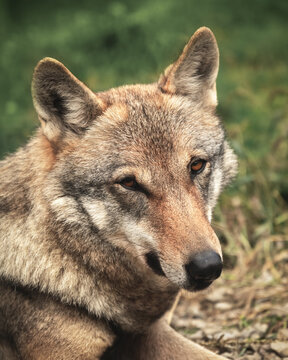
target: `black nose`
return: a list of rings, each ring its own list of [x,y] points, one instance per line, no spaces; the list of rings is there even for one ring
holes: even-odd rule
[[[203,281],[204,282],[211,282],[220,276],[222,271],[223,264],[220,256],[215,252],[209,250],[196,254],[185,267],[190,281],[198,283]]]

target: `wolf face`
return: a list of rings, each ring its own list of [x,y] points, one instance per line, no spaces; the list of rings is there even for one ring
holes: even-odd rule
[[[32,87],[35,107],[42,125],[42,131],[50,149],[48,162],[50,169],[43,187],[54,227],[70,232],[78,228],[77,251],[91,267],[96,267],[92,254],[97,247],[99,237],[110,242],[134,256],[136,266],[148,267],[158,276],[166,277],[175,286],[197,291],[208,286],[220,275],[222,268],[222,257],[219,241],[210,224],[213,209],[221,191],[234,175],[236,170],[236,158],[225,139],[223,129],[215,113],[217,103],[215,82],[218,70],[218,48],[212,32],[206,28],[201,28],[193,36],[176,62],[170,66],[156,84],[127,86],[95,94],[79,81],[60,63],[52,59],[43,59],[35,70]],[[81,244],[92,231],[95,235],[90,254],[84,253]],[[58,236],[61,246],[70,249],[66,237]]]

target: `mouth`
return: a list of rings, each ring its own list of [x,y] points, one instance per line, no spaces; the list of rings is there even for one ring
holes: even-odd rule
[[[161,266],[160,261],[156,253],[152,251],[145,255],[146,262],[148,266],[152,269],[155,274],[166,277],[166,276]]]

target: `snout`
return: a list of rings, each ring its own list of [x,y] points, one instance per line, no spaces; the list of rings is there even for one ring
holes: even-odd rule
[[[172,263],[161,260],[156,252],[150,252],[146,254],[146,264],[152,269],[155,274],[166,277],[179,286],[189,291],[198,291],[207,288],[216,279],[221,275],[223,264],[221,257],[217,252],[210,250],[206,251],[200,252],[192,256],[188,263],[180,267],[176,266],[177,262],[173,261]]]
[[[198,253],[191,258],[189,262],[185,265],[185,269],[187,274],[188,284],[187,289],[196,291],[205,289],[216,279],[221,275],[223,264],[222,260],[219,254],[213,251],[207,251]]]

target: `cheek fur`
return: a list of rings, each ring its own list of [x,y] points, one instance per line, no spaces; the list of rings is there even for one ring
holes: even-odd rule
[[[109,217],[105,205],[102,201],[94,199],[86,198],[81,198],[82,205],[86,211],[94,225],[100,230],[101,230],[108,226],[109,224]]]

